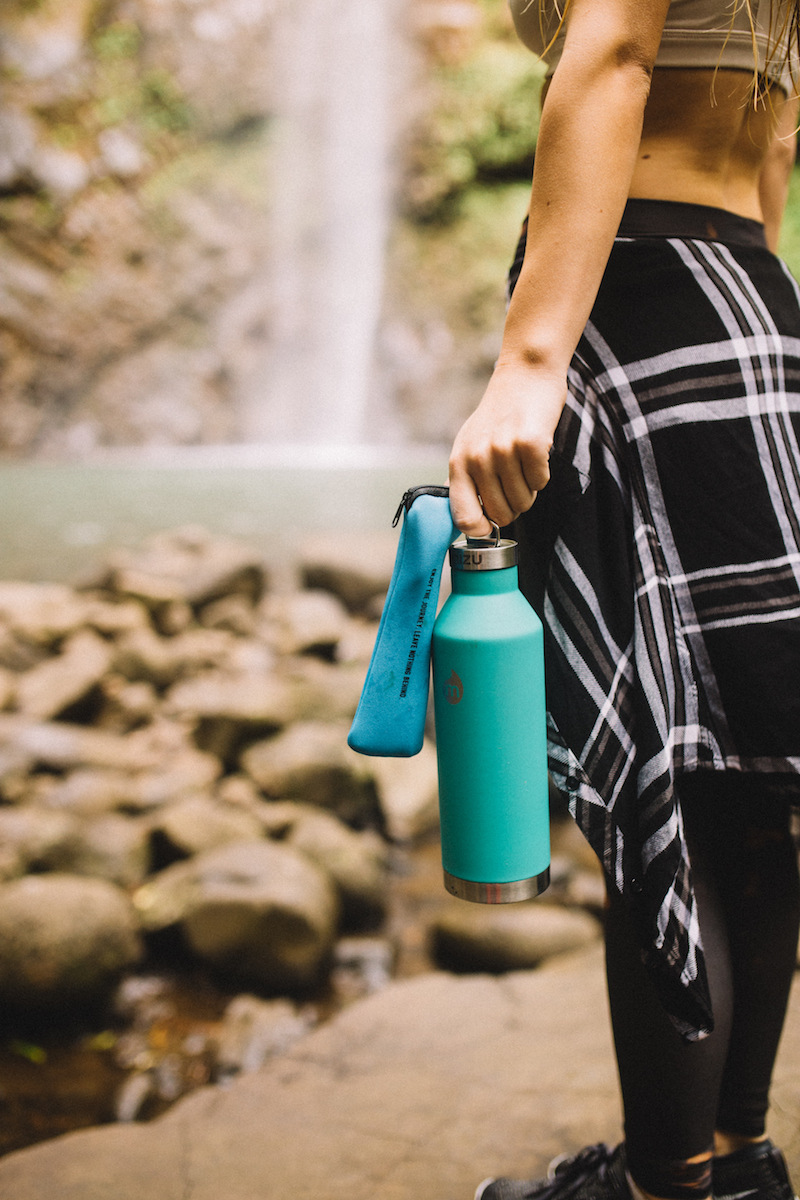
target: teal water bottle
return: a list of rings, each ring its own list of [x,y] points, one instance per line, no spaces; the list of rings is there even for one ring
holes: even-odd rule
[[[518,587],[517,542],[499,539],[498,535],[491,539],[460,539],[449,548],[453,590],[434,625],[432,649],[434,698],[439,778],[442,854],[445,888],[460,898],[489,904],[525,900],[542,893],[549,884],[550,846],[542,624]]]

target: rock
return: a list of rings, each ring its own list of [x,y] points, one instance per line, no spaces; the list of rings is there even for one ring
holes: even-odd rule
[[[19,849],[10,845],[0,844],[0,883],[18,878],[26,873],[27,864]]]
[[[156,932],[178,924],[188,912],[199,886],[196,876],[196,860],[178,862],[160,871],[134,892],[132,899],[142,929],[147,932]]]
[[[218,1053],[219,1072],[223,1079],[240,1072],[249,1073],[260,1069],[268,1059],[284,1053],[307,1033],[312,1021],[308,1014],[299,1013],[292,1003],[284,999],[265,1001],[251,995],[243,994],[234,998],[227,1007],[223,1016]]]
[[[17,709],[27,716],[42,719],[52,718],[81,699],[98,683],[109,668],[112,655],[108,644],[91,631],[83,630],[69,638],[58,656],[44,661],[20,676],[16,686]]]
[[[391,758],[371,757],[367,759],[375,784],[388,835],[396,841],[409,841],[438,828],[438,775],[436,751],[426,739],[419,754],[410,758]]]
[[[386,849],[379,836],[372,831],[356,833],[332,815],[307,806],[300,813],[285,836],[285,842],[301,851],[330,875],[339,890],[345,915],[352,920],[374,922],[384,914],[387,902],[386,885]]]
[[[15,633],[33,642],[48,645],[78,629],[84,622],[86,611],[86,603],[71,589],[61,584],[33,583],[14,581],[0,581],[0,619]]]
[[[58,874],[29,876],[0,886],[0,999],[15,1006],[27,1008],[63,1008],[91,1002],[101,997],[114,983],[121,972],[138,961],[141,951],[134,914],[124,893],[105,881]]]
[[[202,747],[226,761],[236,753],[244,735],[251,740],[254,735],[282,728],[299,715],[298,689],[289,682],[274,675],[248,671],[238,673],[217,671],[202,673],[194,678],[174,685],[166,695],[164,711],[199,721],[197,739]]]
[[[121,675],[111,674],[106,676],[99,682],[106,702],[96,722],[101,727],[116,732],[124,733],[154,718],[159,709],[160,700],[152,685],[143,681],[130,683]]]
[[[80,1131],[0,1159],[0,1190],[15,1200],[107,1200],[178,1200],[192,1180],[192,1200],[318,1198],[326,1200],[467,1200],[480,1179],[504,1173],[519,1178],[545,1175],[549,1158],[597,1140],[619,1141],[620,1111],[601,954],[595,949],[551,968],[503,977],[455,977],[439,972],[401,981],[343,1010],[260,1071],[235,1079],[229,1088],[198,1093],[152,1123]],[[773,1135],[789,1145],[797,1130],[796,1021],[789,1019],[776,1074],[776,1089],[782,1101]],[[800,998],[800,979],[793,991],[792,1014]]]
[[[16,676],[12,671],[0,666],[0,711],[9,707],[15,695],[16,687]]]
[[[216,789],[216,795],[220,802],[249,811],[254,811],[262,809],[270,809],[274,806],[265,800],[251,779],[241,773],[227,776],[221,780]]]
[[[23,635],[14,632],[4,623],[0,622],[0,666],[15,673],[26,671],[48,657],[48,649],[47,645],[26,640]]]
[[[254,0],[232,5],[225,0],[210,0],[204,4],[159,3],[145,7],[148,43],[161,61],[166,63],[191,104],[193,116],[205,135],[220,138],[274,110],[274,71],[263,72],[273,52],[275,7],[271,0]]]
[[[56,200],[64,202],[83,189],[90,180],[90,169],[85,159],[79,153],[50,145],[40,145],[34,149],[30,159],[29,167],[34,180],[49,190]]]
[[[602,879],[602,872],[598,858],[573,818],[567,816],[564,820],[551,821],[551,845],[553,855],[563,856],[571,859],[574,864],[584,870],[592,872]]]
[[[386,885],[387,848],[378,834],[371,830],[355,832],[332,814],[310,804],[292,801],[263,801],[247,779],[229,776],[220,787],[219,794],[232,806],[243,807],[265,835],[300,850],[327,872],[337,886],[346,918],[359,924],[374,922],[384,914],[387,902]]]
[[[0,794],[5,802],[15,803],[22,797],[29,783],[29,771],[35,766],[35,760],[33,755],[17,744],[4,744],[0,736]]]
[[[27,806],[12,808],[0,808],[0,845],[16,855],[24,870],[34,868],[40,870],[64,869],[72,856],[78,834],[78,824],[70,814]]]
[[[88,27],[91,10],[90,0],[61,0],[56,4],[39,4],[33,11],[24,5],[9,5],[3,20],[3,64],[17,75],[29,81],[45,80],[74,65],[80,60]]]
[[[599,915],[605,910],[607,899],[606,885],[602,874],[595,871],[578,870],[571,875],[566,886],[565,898],[569,904],[585,908]]]
[[[289,660],[281,666],[281,674],[294,688],[299,719],[329,722],[351,721],[359,701],[366,673],[366,666],[362,663],[352,663],[333,665],[312,657],[297,657]]]
[[[141,884],[150,870],[150,853],[149,826],[139,820],[117,814],[109,814],[84,822],[73,841],[74,847],[71,854],[65,857],[65,868],[75,875],[97,877],[125,888],[133,888]]]
[[[320,588],[331,592],[339,598],[352,613],[367,612],[370,602],[388,591],[396,550],[396,536],[361,534],[356,538],[348,538],[314,535],[306,539],[301,548],[301,573],[304,584],[309,588]]]
[[[204,790],[215,782],[221,771],[221,763],[214,755],[187,748],[175,753],[164,766],[157,770],[140,772],[130,778],[130,790],[124,806],[142,809],[156,808],[185,794]]]
[[[580,948],[601,936],[599,923],[586,914],[531,902],[498,906],[486,906],[454,901],[443,908],[433,921],[430,930],[434,956],[440,965],[456,970],[502,972],[534,967],[546,958]]]
[[[180,599],[194,606],[202,606],[215,599],[238,592],[257,601],[266,587],[266,573],[261,555],[250,547],[232,540],[214,537],[199,527],[186,528],[156,535],[140,550],[119,551],[111,560],[107,586],[120,594],[135,596],[150,604]]]
[[[123,736],[82,726],[59,722],[37,723],[18,715],[0,714],[0,747],[9,746],[15,751],[42,765],[62,769],[84,766],[117,768],[135,771],[158,765],[162,756],[157,747],[140,738],[137,733]]]
[[[17,181],[20,176],[27,168],[35,147],[37,132],[36,125],[28,115],[18,110],[8,109],[0,114],[0,187],[7,188]]]
[[[181,677],[195,675],[207,667],[221,665],[231,647],[232,636],[224,630],[193,629],[169,638],[160,637],[150,629],[138,629],[119,639],[114,662],[115,670],[127,679],[134,681],[144,680],[160,687],[168,686]]]
[[[190,946],[201,958],[239,978],[250,979],[269,989],[306,987],[315,981],[331,949],[339,912],[334,888],[325,874],[296,849],[266,841],[236,842],[166,869],[135,892],[134,901],[144,928],[157,929],[179,922]]]
[[[223,597],[206,605],[199,611],[198,618],[201,625],[207,628],[228,630],[236,634],[249,637],[256,632],[257,624],[256,611],[248,598],[240,593]]]
[[[114,636],[144,628],[149,628],[149,618],[145,606],[134,600],[120,600],[110,601],[99,595],[88,593],[81,596],[84,609],[83,622],[103,635]]]
[[[131,178],[141,173],[147,162],[146,157],[138,140],[118,127],[104,129],[98,136],[98,144],[104,164],[110,173],[124,179]]]
[[[266,794],[275,797],[292,796],[309,803],[329,808],[349,823],[364,823],[374,811],[375,802],[370,761],[354,752],[346,744],[348,725],[313,722],[297,722],[281,734],[254,744],[242,756],[241,762],[244,769]]]
[[[194,623],[194,614],[190,605],[182,600],[170,600],[154,607],[152,615],[153,622],[159,634],[165,637],[172,637],[189,629]]]
[[[263,619],[261,634],[282,654],[294,654],[312,652],[332,658],[336,647],[348,624],[347,612],[342,603],[329,592],[318,590],[307,590],[292,594],[267,596],[260,606],[260,613]]]
[[[182,855],[188,856],[205,852],[234,841],[255,840],[263,835],[262,825],[255,817],[244,810],[220,803],[215,803],[212,798],[203,794],[188,796],[166,806],[151,823],[152,830],[157,831]]]
[[[354,618],[349,621],[343,635],[338,644],[336,658],[339,663],[356,663],[367,665],[371,658],[379,626],[379,622]]]

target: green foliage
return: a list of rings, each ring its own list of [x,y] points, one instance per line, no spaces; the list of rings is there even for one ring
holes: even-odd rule
[[[171,76],[165,70],[151,70],[143,76],[140,83],[141,101],[141,116],[144,124],[152,129],[178,133],[188,130],[191,125],[191,114],[189,106]]]
[[[782,227],[779,250],[781,257],[785,260],[795,279],[800,280],[800,167],[795,167],[790,184],[789,196]]]
[[[96,57],[102,61],[109,61],[133,58],[138,54],[142,38],[140,29],[133,22],[125,21],[118,21],[99,30],[92,39],[92,48]]]
[[[39,1045],[18,1039],[12,1039],[9,1044],[9,1049],[15,1054],[26,1059],[36,1065],[43,1065],[47,1060],[47,1051]]]
[[[448,221],[453,218],[459,193],[473,184],[529,179],[538,129],[539,96],[544,71],[529,51],[505,39],[485,40],[468,60],[456,66],[441,66],[435,74],[433,102],[426,118],[417,129],[411,148],[406,193],[408,214],[418,220]]]
[[[94,101],[88,123],[102,128],[134,121],[150,139],[187,133],[193,125],[191,110],[174,78],[163,68],[144,68],[140,60],[143,41],[140,28],[132,21],[117,21],[96,30],[91,43],[95,59]]]

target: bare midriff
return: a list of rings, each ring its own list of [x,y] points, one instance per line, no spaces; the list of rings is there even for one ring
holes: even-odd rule
[[[640,146],[629,194],[634,198],[671,200],[714,206],[760,221],[762,216],[759,188],[760,175],[786,100],[783,91],[774,85],[767,96],[754,103],[752,73],[738,70],[656,68],[653,73]]]

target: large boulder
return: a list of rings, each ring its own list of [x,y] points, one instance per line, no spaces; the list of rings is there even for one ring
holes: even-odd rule
[[[331,658],[348,625],[347,612],[342,603],[331,593],[316,588],[298,592],[267,596],[259,608],[262,618],[261,633],[280,653],[289,654],[312,652]]]
[[[366,664],[358,662],[338,663],[334,665],[311,656],[297,656],[286,660],[281,666],[282,676],[293,685],[296,691],[299,718],[334,723],[352,720],[360,698],[366,674]]]
[[[112,660],[112,653],[107,643],[90,630],[81,630],[68,639],[59,655],[41,662],[20,676],[16,685],[16,707],[25,715],[40,719],[48,719],[56,716],[81,699],[98,684],[109,668]]]
[[[439,964],[450,969],[475,972],[502,972],[535,967],[546,958],[580,948],[600,938],[600,924],[587,914],[537,902],[495,906],[486,906],[454,901],[442,908],[431,924],[431,937],[434,956]]]
[[[191,948],[208,963],[270,990],[303,988],[316,981],[331,951],[338,917],[336,890],[326,873],[295,848],[266,841],[239,841],[167,868],[135,892],[134,901],[144,927],[154,930],[179,923]]]
[[[346,745],[349,724],[306,721],[296,723],[277,736],[255,743],[242,756],[242,766],[264,793],[277,798],[288,797],[329,808],[348,822],[363,823],[374,813],[375,795],[372,780],[373,770],[369,760],[357,754]]]
[[[216,802],[207,794],[197,793],[179,799],[163,808],[151,822],[151,830],[158,833],[181,856],[190,856],[208,851],[231,842],[258,839],[262,834],[262,827],[257,818],[245,810],[223,802]]]
[[[124,737],[110,732],[64,722],[35,722],[17,714],[0,714],[0,747],[10,747],[19,755],[26,755],[31,763],[63,770],[82,766],[119,769],[135,771],[157,766],[163,756],[148,737],[142,738],[136,733]]]
[[[150,832],[148,824],[140,818],[133,818],[114,813],[109,813],[84,822],[74,837],[70,855],[66,860],[68,870],[77,875],[99,877],[127,889],[140,885],[150,870]]]
[[[153,606],[176,600],[198,607],[215,599],[235,593],[244,595],[257,602],[266,587],[266,574],[262,555],[251,547],[229,539],[214,537],[202,528],[192,526],[156,535],[142,548],[117,552],[111,560],[106,585],[118,593],[135,597]]]
[[[373,831],[354,832],[331,814],[309,806],[295,805],[299,812],[286,835],[286,842],[304,853],[330,875],[339,890],[345,914],[357,922],[374,922],[384,914],[387,902],[386,877],[386,849],[380,837]]]
[[[151,628],[141,628],[132,631],[119,639],[115,662],[116,671],[129,680],[143,680],[159,687],[167,686],[181,678],[194,675],[206,668],[220,665],[230,650],[233,638],[228,631],[216,629],[189,629],[172,637],[159,637]]]
[[[438,802],[438,774],[436,752],[432,744],[426,740],[419,754],[409,758],[393,758],[373,757],[367,760],[374,780],[387,832],[393,840],[404,842],[411,841],[437,828],[439,819]]]
[[[81,878],[64,874],[32,875],[0,885],[0,1002],[22,1008],[64,1008],[99,1000],[116,981],[121,972],[138,961],[141,951],[134,911],[122,890],[100,879]]]
[[[243,737],[250,740],[269,731],[283,728],[299,715],[298,690],[291,682],[261,671],[218,671],[202,672],[194,678],[176,683],[167,694],[164,710],[197,722],[198,727],[197,738],[203,747],[225,760],[236,753]]]
[[[333,592],[353,614],[368,612],[371,604],[382,597],[388,589],[393,569],[396,549],[396,535],[390,534],[361,534],[348,538],[314,535],[307,536],[301,548],[301,571],[303,581],[308,588],[319,588]]]
[[[78,834],[78,823],[71,814],[32,806],[0,807],[0,846],[2,847],[6,878],[10,878],[32,868],[40,870],[64,869],[73,855]],[[9,862],[12,855],[17,860],[18,870],[9,870]]]
[[[0,619],[14,633],[31,642],[48,645],[75,631],[84,623],[87,613],[87,603],[70,588],[62,584],[36,583],[17,581],[1,581],[0,586]]]

